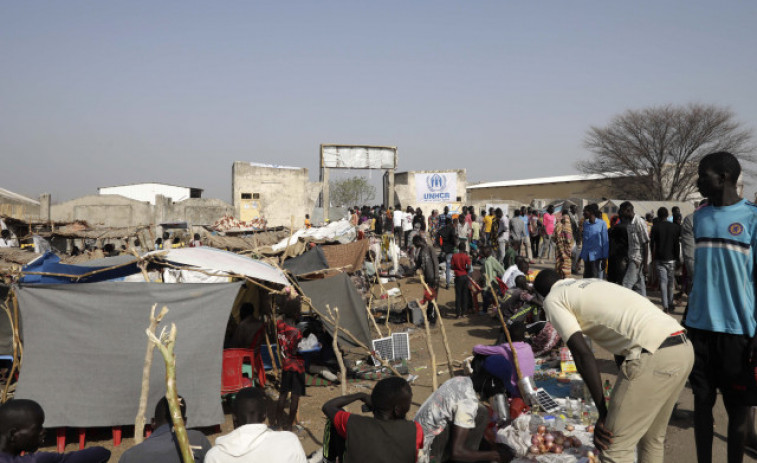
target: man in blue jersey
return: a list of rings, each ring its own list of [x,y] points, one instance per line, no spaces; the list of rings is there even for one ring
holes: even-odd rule
[[[742,463],[746,438],[749,406],[757,405],[754,364],[757,359],[757,347],[755,311],[755,259],[757,255],[757,206],[739,197],[736,184],[741,171],[738,160],[731,153],[719,152],[706,155],[699,163],[697,186],[702,195],[707,198],[707,205],[695,212],[693,228],[696,245],[694,284],[685,321],[695,353],[695,363],[689,378],[695,398],[695,438],[699,463],[712,463],[713,420],[712,409],[715,403],[717,388],[721,391],[728,416],[728,463]]]

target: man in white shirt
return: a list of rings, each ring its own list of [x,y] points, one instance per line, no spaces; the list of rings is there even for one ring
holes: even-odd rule
[[[404,246],[405,248],[409,247],[410,243],[408,242],[409,234],[412,231],[413,227],[412,221],[414,216],[412,207],[408,205],[407,211],[401,214],[402,218],[401,221],[402,233],[404,237]]]
[[[251,461],[267,462],[306,463],[307,459],[301,444],[296,435],[287,431],[273,431],[265,424],[266,414],[266,395],[261,389],[253,388],[245,388],[238,392],[232,405],[233,422],[235,429],[230,434],[216,438],[215,446],[208,451],[205,457],[205,463],[233,463]]]
[[[560,280],[554,269],[541,270],[534,283],[535,290],[544,297],[544,308],[548,319],[566,343],[572,354],[577,368],[590,392],[599,412],[594,434],[594,444],[602,453],[602,462],[634,462],[638,445],[638,463],[663,462],[664,442],[668,423],[678,397],[694,364],[694,352],[683,328],[675,319],[664,313],[646,298],[627,288],[598,279]],[[620,369],[608,408],[604,400],[600,374],[594,354],[584,339],[584,335],[616,356]]]

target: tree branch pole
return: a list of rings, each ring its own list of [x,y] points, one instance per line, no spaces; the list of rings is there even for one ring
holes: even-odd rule
[[[509,345],[511,350],[514,365],[516,370],[517,376],[519,380],[524,379],[521,371],[519,362],[517,352],[512,342],[509,330],[502,314],[499,307],[499,301],[496,292],[490,284],[489,286],[492,294],[494,298],[495,305],[495,309],[497,313],[507,339]],[[521,393],[523,397],[529,396],[521,389]],[[520,387],[520,380],[519,382],[519,389]]]
[[[2,397],[0,397],[0,403],[4,403],[7,401],[7,397],[11,381],[15,373],[15,369],[18,359],[18,347],[16,341],[16,332],[17,328],[14,322],[14,318],[10,306],[11,293],[10,293],[3,304],[3,308],[9,318],[9,322],[13,335],[12,343],[13,355],[13,364],[2,393]]]
[[[347,384],[346,369],[342,355],[338,345],[338,336],[332,336],[332,345],[340,370],[340,379],[342,396],[347,394]],[[335,327],[338,331],[339,321],[339,309],[335,307],[332,314],[331,308],[327,304],[327,309],[330,315],[334,318]]]
[[[166,397],[169,407],[176,437],[182,455],[183,463],[194,463],[194,456],[190,445],[186,428],[182,415],[176,387],[176,360],[174,349],[176,338],[176,325],[172,323],[170,332],[166,334],[166,329],[164,326],[159,340],[149,329],[145,331],[149,338],[159,350],[164,358],[166,371],[165,377],[166,381]]]
[[[134,436],[135,444],[141,443],[144,439],[145,416],[149,394],[149,381],[155,345],[152,340],[148,338],[143,370],[141,386],[141,392],[137,414],[135,418],[135,427]],[[154,303],[150,311],[148,331],[154,334],[159,324],[168,311],[168,307],[164,306],[156,317],[155,312],[157,304]]]
[[[437,370],[436,357],[432,346],[430,328],[426,312],[426,310],[421,310],[423,316],[426,334],[426,341],[431,363],[432,385],[433,391],[437,391],[438,387]]]
[[[373,295],[371,293],[368,305],[366,307],[368,317],[371,321],[374,327],[378,334],[379,338],[383,337],[382,333],[371,311],[371,307],[373,299]]]
[[[431,303],[432,303],[436,313],[438,320],[441,332],[446,355],[448,364],[449,373],[451,378],[455,376],[454,374],[453,359],[450,347],[449,346],[448,339],[446,331],[440,310],[437,303],[435,299],[432,299]],[[426,283],[424,278],[421,273],[420,278],[421,282],[425,290],[430,294],[432,294],[430,289]]]

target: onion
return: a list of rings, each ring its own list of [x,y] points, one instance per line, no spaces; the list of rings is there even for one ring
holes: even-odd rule
[[[546,443],[550,443],[554,442],[555,439],[554,435],[550,433],[546,433],[544,437]]]
[[[572,447],[572,441],[570,438],[566,438],[563,444],[561,444],[564,448],[568,448]]]
[[[579,438],[574,436],[571,440],[573,447],[579,448],[583,445],[580,439]]]
[[[537,446],[541,443],[542,443],[539,437],[541,436],[533,435],[531,438],[531,444],[535,446]]]
[[[539,447],[535,445],[532,445],[529,450],[531,454],[539,454],[540,452]]]
[[[554,438],[554,444],[563,446],[565,442],[566,439],[562,436],[561,435]]]
[[[538,434],[545,434],[547,430],[546,426],[542,425],[539,425],[537,429]]]
[[[565,429],[570,432],[574,431],[575,427],[573,425],[567,424],[569,425],[566,425]]]
[[[586,432],[591,433],[593,433],[595,428],[595,426],[593,425],[588,425],[586,428]]]
[[[540,453],[547,453],[547,448],[544,444],[540,444],[538,447]]]
[[[546,442],[548,443],[544,444],[547,449],[547,450],[551,450],[554,446],[554,443],[552,442]]]
[[[558,454],[562,454],[563,452],[563,447],[559,445],[556,445],[551,449],[552,453]]]

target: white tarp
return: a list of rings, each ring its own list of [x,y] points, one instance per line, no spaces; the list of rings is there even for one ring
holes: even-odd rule
[[[456,201],[457,189],[457,173],[428,173],[426,174],[416,173],[415,178],[417,201],[423,203],[447,203]]]
[[[311,238],[315,240],[336,241],[342,244],[346,244],[355,240],[357,235],[355,229],[346,218],[338,221],[332,222],[323,227],[315,227],[308,229],[303,228],[293,233],[291,239],[287,238],[272,246],[272,251],[277,252],[282,251],[290,245],[296,244],[300,238]]]
[[[163,259],[174,263],[193,266],[214,273],[221,275],[232,273],[244,275],[261,280],[284,285],[289,285],[288,280],[281,270],[264,262],[230,252],[203,246],[191,248],[180,248],[162,251],[153,251],[146,255],[152,255],[164,253]]]
[[[392,147],[374,147],[352,146],[323,146],[322,151],[322,167],[331,168],[356,168],[361,169],[365,168],[376,169],[395,169],[396,149]]]

